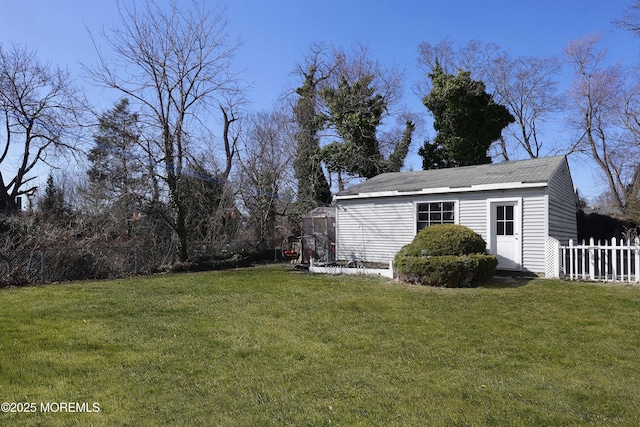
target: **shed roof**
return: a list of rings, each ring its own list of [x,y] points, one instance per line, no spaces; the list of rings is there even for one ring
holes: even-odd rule
[[[515,184],[547,184],[558,169],[566,160],[565,156],[549,157],[480,165],[434,170],[385,173],[376,176],[341,192],[335,195],[339,198],[369,194],[427,192],[431,189],[438,189],[442,191],[448,189],[460,191],[465,188],[472,192],[474,186],[478,189],[485,186],[499,187],[502,183],[506,187]]]
[[[334,207],[318,207],[302,215],[302,218],[308,218],[329,217],[334,217],[336,216]]]

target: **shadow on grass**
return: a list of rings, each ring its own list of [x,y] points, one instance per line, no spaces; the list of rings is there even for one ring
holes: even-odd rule
[[[481,285],[479,287],[492,289],[499,288],[497,289],[510,288],[516,288],[528,285],[539,277],[532,274],[528,274],[525,272],[497,271],[489,283]]]

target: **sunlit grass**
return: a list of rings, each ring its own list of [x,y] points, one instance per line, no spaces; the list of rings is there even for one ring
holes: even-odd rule
[[[99,413],[0,413],[0,425],[329,425],[464,425],[640,425],[640,333],[640,287],[610,286],[542,280],[522,282],[520,286],[494,286],[472,289],[437,289],[407,286],[383,279],[313,275],[276,266],[220,272],[173,275],[0,290],[0,402],[99,402]]]

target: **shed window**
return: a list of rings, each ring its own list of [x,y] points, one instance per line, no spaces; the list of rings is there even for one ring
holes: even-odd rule
[[[430,203],[421,203],[417,204],[417,230],[419,231],[428,226],[436,224],[455,223],[455,202],[432,202]]]

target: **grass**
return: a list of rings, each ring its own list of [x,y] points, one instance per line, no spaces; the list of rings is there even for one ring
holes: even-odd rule
[[[237,270],[55,285],[0,290],[0,402],[34,402],[38,410],[33,413],[0,413],[0,425],[94,426],[267,425],[427,425],[450,426],[516,425],[640,425],[640,288],[542,280],[470,289],[437,289],[404,285],[376,278],[311,275],[278,265]],[[99,403],[100,412],[42,412],[39,404],[55,402]]]

